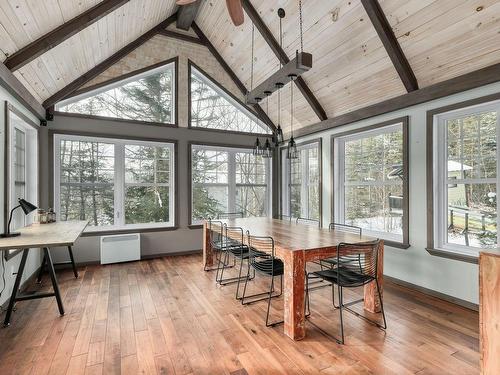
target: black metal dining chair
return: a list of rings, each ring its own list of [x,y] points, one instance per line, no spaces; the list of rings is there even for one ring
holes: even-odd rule
[[[380,246],[380,240],[362,243],[339,243],[337,253],[337,262],[334,268],[312,272],[307,275],[306,282],[306,315],[310,315],[310,306],[309,279],[314,278],[320,278],[332,283],[332,297],[334,293],[333,285],[337,283],[339,303],[341,339],[334,338],[340,343],[344,344],[343,310],[345,309],[357,316],[385,330],[387,326],[383,303],[381,295],[378,277],[378,259]],[[360,302],[359,300],[345,303],[343,299],[343,288],[354,288],[363,286],[371,282],[375,282],[376,286],[383,319],[383,325],[362,315],[349,308],[350,306]]]
[[[223,242],[223,223],[220,221],[209,219],[208,222],[208,226],[209,244],[216,256],[216,266],[211,268],[207,267],[207,265],[203,266],[205,271],[215,271],[219,272],[220,265],[219,264]]]
[[[266,327],[273,326],[283,323],[283,320],[270,323],[269,318],[271,303],[271,299],[281,296],[283,291],[283,282],[284,266],[282,261],[275,256],[275,251],[274,240],[272,237],[252,236],[247,230],[247,240],[249,251],[249,265],[256,273],[264,276],[271,277],[271,280],[269,292],[259,293],[247,296],[246,293],[249,277],[246,279],[241,302],[246,305],[259,301],[267,299],[268,302],[266,316]],[[274,286],[274,280],[276,276],[280,276],[280,289],[279,293],[275,293]],[[248,275],[250,276],[250,269]]]
[[[223,226],[223,237],[226,241],[229,239],[233,241],[227,243],[223,246],[224,260],[218,264],[222,264],[220,275],[217,272],[217,282],[221,285],[226,285],[234,283],[237,283],[235,299],[240,300],[242,299],[239,294],[241,281],[249,279],[252,280],[255,276],[255,271],[253,271],[252,277],[249,272],[242,276],[242,271],[245,260],[248,262],[249,256],[249,251],[248,246],[244,244],[244,235],[242,227],[230,227],[225,224]],[[239,260],[239,272],[237,277],[224,278],[224,270],[227,268],[223,266],[229,264],[229,258],[231,255],[234,259]],[[250,270],[250,265],[247,264],[248,270]]]

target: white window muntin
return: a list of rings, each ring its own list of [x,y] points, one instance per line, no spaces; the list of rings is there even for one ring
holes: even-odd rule
[[[62,140],[89,142],[96,142],[110,144],[114,145],[114,225],[98,226],[89,227],[88,230],[95,231],[104,231],[126,229],[141,229],[165,227],[171,227],[175,225],[175,162],[175,145],[171,143],[109,138],[103,137],[91,137],[75,135],[55,134],[54,139],[54,205],[57,213],[61,212],[60,207],[60,145]],[[160,184],[169,186],[169,200],[168,204],[169,212],[169,222],[164,222],[137,224],[125,224],[125,190],[126,186],[151,186],[151,183],[125,183],[125,145],[135,145],[153,147],[166,147],[170,149],[169,184]]]

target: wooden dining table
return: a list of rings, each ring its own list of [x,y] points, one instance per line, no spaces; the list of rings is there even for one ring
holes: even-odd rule
[[[306,336],[304,303],[305,299],[305,277],[306,263],[336,256],[338,245],[342,243],[354,243],[372,241],[374,238],[336,230],[332,231],[314,226],[306,225],[290,221],[259,217],[260,218],[242,218],[218,220],[229,227],[241,227],[245,234],[248,230],[251,235],[260,236],[269,236],[274,239],[275,247],[275,255],[284,262],[284,333],[294,340],[301,340]],[[381,311],[375,282],[364,285],[364,310],[374,313]],[[203,225],[203,267],[213,266],[213,256],[209,235],[210,221],[205,221]],[[383,289],[383,258],[384,242],[380,241],[377,272],[381,293]],[[214,221],[211,229],[220,230],[219,225]]]

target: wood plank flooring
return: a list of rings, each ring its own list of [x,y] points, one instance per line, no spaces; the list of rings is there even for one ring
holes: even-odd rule
[[[0,374],[273,374],[479,374],[478,333],[478,313],[387,282],[385,288],[385,304],[389,328],[384,332],[349,313],[344,314],[346,345],[338,345],[316,326],[334,335],[338,334],[338,312],[332,308],[330,287],[311,292],[312,314],[307,326],[307,338],[297,343],[283,335],[283,325],[267,329],[264,324],[266,304],[262,301],[245,307],[234,299],[235,285],[217,286],[214,281],[215,273],[201,271],[201,255],[171,257],[109,266],[91,266],[80,269],[80,279],[74,279],[70,270],[58,271],[66,312],[65,317],[59,318],[55,301],[50,299],[19,302],[10,327],[0,330]],[[272,315],[275,319],[283,315],[283,300],[277,298],[273,302]],[[252,285],[250,292],[266,289],[270,280],[260,277]],[[346,301],[361,296],[362,290],[346,293]],[[50,282],[46,275],[41,289],[48,288]]]

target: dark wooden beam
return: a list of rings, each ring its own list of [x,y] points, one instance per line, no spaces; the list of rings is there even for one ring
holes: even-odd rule
[[[174,14],[157,25],[126,46],[121,49],[105,60],[97,65],[81,76],[76,79],[60,90],[44,101],[43,105],[46,109],[69,96],[85,84],[97,76],[129,53],[137,48],[157,34],[159,30],[164,29],[176,20],[176,14]]]
[[[384,13],[378,1],[379,0],[361,0],[362,3],[374,27],[386,50],[389,56],[407,91],[410,92],[418,89],[418,83],[411,67],[402,50]]]
[[[158,33],[167,37],[173,38],[192,43],[204,45],[204,43],[198,38],[185,34],[169,30],[159,30]]]
[[[0,85],[6,89],[7,91],[40,120],[45,120],[45,110],[42,106],[28,90],[14,75],[3,63],[0,63]]]
[[[176,27],[183,30],[188,31],[195,19],[201,4],[201,0],[197,0],[189,4],[180,6],[177,11],[178,17],[176,23]]]
[[[298,130],[294,132],[296,137],[304,136],[349,124],[362,120],[416,105],[472,89],[496,82],[500,82],[500,63],[479,70],[422,88],[400,96],[393,98],[323,121],[319,122]]]
[[[7,67],[12,71],[16,70],[27,64],[42,54],[46,52],[97,21],[129,1],[130,0],[105,0],[76,17],[65,23],[34,41],[10,56],[4,62]]]
[[[249,0],[242,0],[242,5],[245,11],[273,52],[281,62],[283,65],[287,64],[290,60],[285,51],[281,47],[269,29],[265,24],[258,13]],[[302,77],[299,77],[294,81],[304,97],[318,117],[322,121],[328,118],[325,111]]]
[[[194,21],[191,26],[193,30],[194,30],[198,37],[209,50],[219,63],[224,70],[230,77],[245,97],[249,93],[245,86],[226,62],[216,49],[203,32]],[[265,112],[258,104],[254,104],[253,106],[259,117],[261,119],[275,132],[276,127],[272,121]]]

